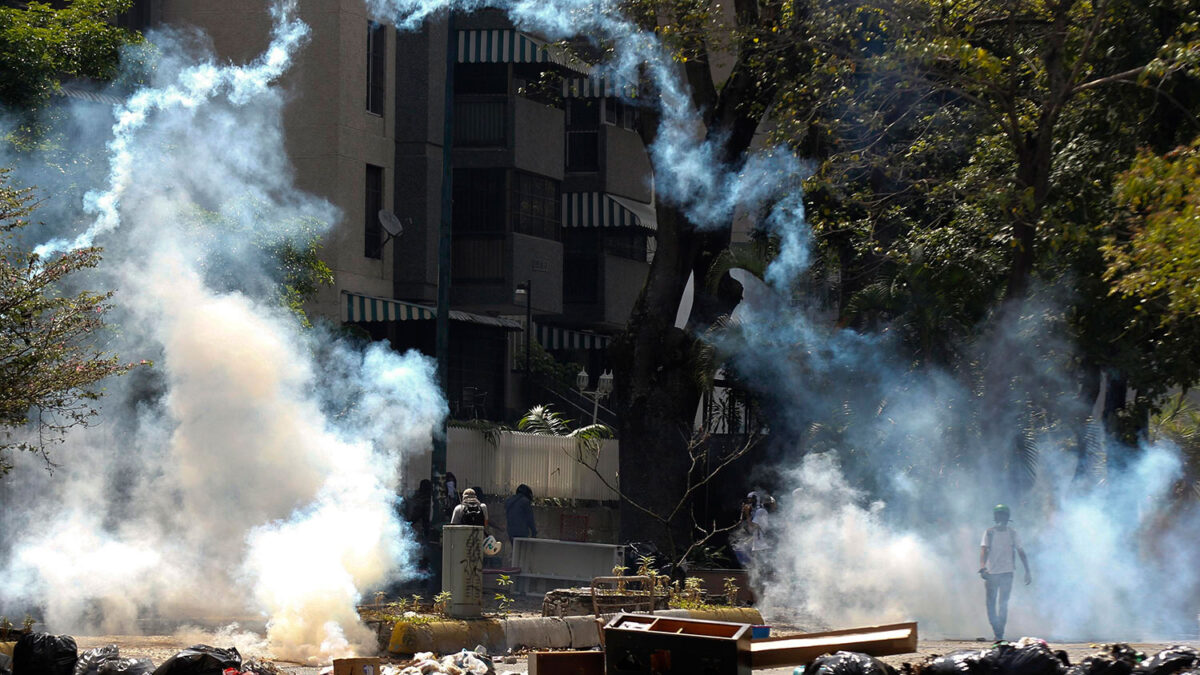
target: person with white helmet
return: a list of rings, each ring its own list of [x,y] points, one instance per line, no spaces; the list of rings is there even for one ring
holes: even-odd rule
[[[1011,514],[1009,507],[1000,503],[993,510],[995,525],[985,531],[981,545],[980,566],[979,573],[985,582],[985,599],[988,616],[996,642],[1003,641],[1007,615],[1007,609],[1015,568],[1015,560],[1018,554],[1025,570],[1025,584],[1029,585],[1032,579],[1026,555],[1016,531],[1008,525]]]

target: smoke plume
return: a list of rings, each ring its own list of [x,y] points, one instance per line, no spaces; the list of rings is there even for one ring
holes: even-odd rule
[[[108,157],[76,212],[58,203],[51,212],[69,226],[38,249],[44,256],[92,244],[105,247],[104,266],[87,282],[118,290],[107,347],[125,356],[151,359],[155,364],[110,384],[98,426],[76,432],[56,455],[62,466],[49,476],[33,460],[22,463],[4,487],[7,565],[0,577],[0,604],[11,613],[40,607],[47,626],[56,631],[137,632],[147,620],[226,620],[239,617],[267,626],[266,640],[248,645],[278,657],[314,663],[375,648],[375,636],[359,622],[355,608],[363,593],[406,575],[412,546],[395,512],[401,454],[424,450],[445,408],[428,359],[379,346],[359,347],[320,327],[306,330],[280,301],[272,251],[287,244],[299,249],[341,217],[330,204],[295,190],[283,142],[281,115],[285,94],[279,82],[309,32],[289,0],[271,6],[274,26],[266,52],[247,65],[219,63],[194,35],[164,32],[152,36],[158,60],[151,81],[114,109],[75,106],[74,117],[108,118],[111,133],[101,142],[81,136],[74,141]],[[20,179],[54,191],[54,175],[38,170],[36,158],[22,163]],[[97,128],[94,120],[73,119],[67,129]]]

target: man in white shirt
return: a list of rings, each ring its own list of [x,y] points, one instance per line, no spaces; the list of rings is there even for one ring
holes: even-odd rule
[[[992,626],[996,642],[1003,640],[1007,614],[1007,609],[1015,568],[1015,559],[1018,553],[1025,571],[1025,585],[1031,584],[1031,575],[1026,556],[1016,532],[1008,526],[1010,508],[1002,504],[996,506],[993,511],[996,525],[985,532],[981,543],[980,574],[985,581],[985,597],[989,621]]]

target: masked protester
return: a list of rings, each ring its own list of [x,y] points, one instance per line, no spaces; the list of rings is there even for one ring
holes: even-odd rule
[[[1026,555],[1016,531],[1008,525],[1010,518],[1010,510],[1008,506],[1001,504],[993,508],[995,526],[987,529],[982,539],[979,572],[985,583],[985,598],[988,617],[997,643],[1003,639],[1007,617],[1007,607],[1012,586],[1016,557],[1019,556],[1025,571],[1025,585],[1030,584],[1032,579]]]

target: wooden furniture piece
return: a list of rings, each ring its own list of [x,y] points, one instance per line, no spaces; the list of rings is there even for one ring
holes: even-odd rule
[[[874,656],[911,653],[917,651],[917,624],[912,622],[838,630],[765,639],[752,641],[749,647],[752,667],[757,669],[785,666],[805,665],[818,656],[841,650],[859,652]]]
[[[619,614],[604,627],[605,667],[606,675],[751,675],[750,650],[750,626],[746,624],[632,614]]]

